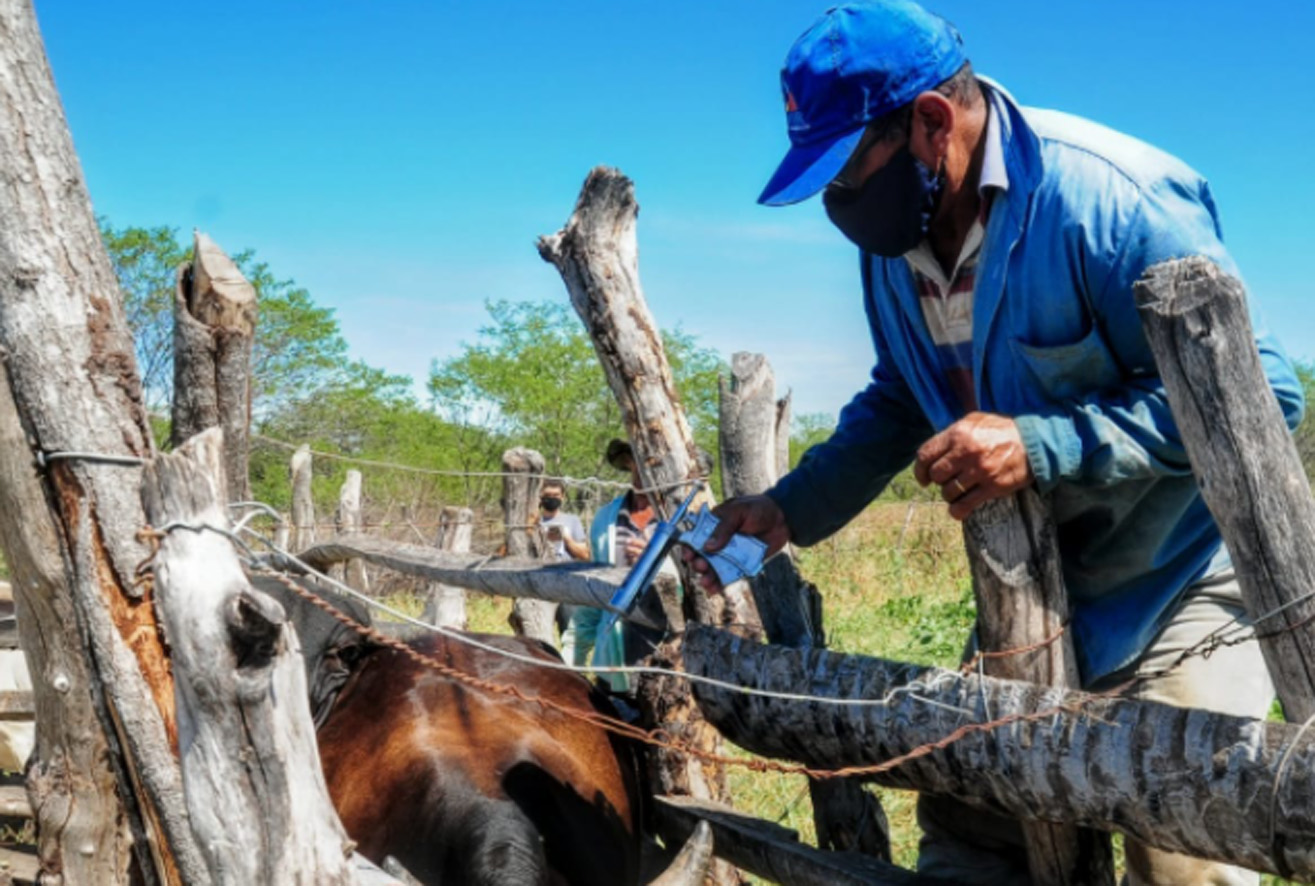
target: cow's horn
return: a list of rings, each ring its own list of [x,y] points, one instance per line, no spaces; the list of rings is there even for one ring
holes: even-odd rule
[[[704,881],[712,858],[713,842],[711,829],[706,821],[700,821],[680,852],[666,870],[649,884],[649,886],[700,886]]]

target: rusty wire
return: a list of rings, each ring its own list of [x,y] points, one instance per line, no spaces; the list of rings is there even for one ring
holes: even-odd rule
[[[1121,697],[1136,684],[1168,673],[1196,655],[1207,657],[1218,648],[1279,635],[1304,626],[1310,618],[1263,634],[1256,633],[1252,624],[1238,626],[1252,631],[1238,638],[1226,634],[1237,629],[1232,623],[1214,631],[1186,650],[1167,667],[1135,676],[1111,688],[1083,694],[1083,698],[1032,712],[1024,712],[962,725],[941,738],[879,763],[826,769],[759,758],[743,758],[707,751],[660,728],[648,729],[596,711],[584,711],[535,695],[528,695],[517,687],[480,678],[445,664],[360,623],[279,572],[259,569],[349,628],[380,645],[392,649],[450,679],[480,691],[539,706],[631,740],[698,759],[710,764],[819,779],[875,776],[939,751],[969,736],[1020,723],[1041,721],[1064,713],[1079,713],[1091,701]],[[943,671],[928,684],[912,683],[897,687],[881,699],[843,699],[767,691],[659,667],[583,668],[522,656],[482,644],[455,632],[410,618],[312,569],[311,573],[355,595],[368,605],[388,611],[422,627],[453,639],[540,667],[582,673],[624,672],[653,674],[707,684],[726,691],[811,703],[875,706],[889,705],[897,696],[906,695],[915,701],[971,715],[976,714],[917,695],[915,690],[932,690],[940,680],[960,678],[954,671]],[[1002,658],[1029,653],[1056,642],[1068,629],[1064,626],[1042,641],[1022,647],[979,654],[964,665],[970,669],[987,658]],[[158,530],[145,529],[144,536],[157,542],[170,530],[213,531],[226,536],[250,555],[251,549],[230,531],[210,525],[173,523]],[[1255,619],[1254,625],[1269,619],[1315,594],[1307,594]],[[249,529],[245,530],[272,550],[298,563],[297,558],[271,544],[268,540]]]

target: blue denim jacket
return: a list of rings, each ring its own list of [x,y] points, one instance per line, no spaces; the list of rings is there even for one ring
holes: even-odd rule
[[[1004,90],[986,83],[999,122],[1010,186],[993,200],[977,276],[973,320],[973,361],[977,400],[982,410],[1015,417],[1040,491],[1048,497],[1057,525],[1079,662],[1085,685],[1130,663],[1148,646],[1186,586],[1229,563],[1218,531],[1199,493],[1134,303],[1132,285],[1148,267],[1163,260],[1199,254],[1238,274],[1225,247],[1208,184],[1184,163],[1146,144],[1085,120],[1056,112],[1021,109]],[[870,384],[843,409],[837,429],[769,492],[784,510],[795,543],[811,545],[837,531],[875,498],[926,438],[962,417],[962,410],[940,367],[906,260],[861,256],[866,309],[877,357]],[[1268,378],[1290,426],[1295,427],[1305,409],[1300,384],[1276,340],[1260,334],[1257,341]]]

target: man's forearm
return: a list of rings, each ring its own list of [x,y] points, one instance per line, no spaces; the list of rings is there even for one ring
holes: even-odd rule
[[[588,542],[581,540],[577,541],[569,537],[564,537],[563,542],[567,552],[574,560],[586,560],[590,559],[590,550]]]

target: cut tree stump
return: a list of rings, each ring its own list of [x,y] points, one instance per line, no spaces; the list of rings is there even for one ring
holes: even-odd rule
[[[317,886],[350,886],[359,880],[350,860],[353,847],[333,809],[321,769],[309,707],[305,667],[296,635],[280,603],[249,585],[229,538],[203,528],[229,529],[221,431],[216,427],[193,438],[172,454],[159,456],[145,468],[141,495],[150,525],[163,528],[149,571],[171,646],[179,715],[179,744],[187,809],[215,886],[248,886],[259,883]]]
[[[730,377],[720,379],[720,443],[724,495],[728,498],[761,493],[771,487],[788,467],[788,400],[776,400],[774,374],[765,356],[741,352],[732,356]],[[801,578],[789,548],[766,562],[762,573],[750,582],[768,642],[804,649],[826,647],[821,596],[815,587]],[[827,849],[859,851],[888,862],[891,857],[888,820],[878,798],[856,780],[810,780],[809,789],[819,846]],[[786,442],[785,463],[781,456],[782,437]]]
[[[1261,648],[1288,720],[1301,722],[1315,715],[1315,599],[1309,595],[1315,584],[1315,501],[1295,444],[1264,372],[1251,325],[1244,286],[1204,257],[1163,262],[1149,269],[1133,287],[1142,320],[1175,419],[1204,498],[1219,527],[1233,561],[1248,613],[1254,618],[1276,613],[1257,625]]]
[[[178,269],[174,306],[174,379],[171,420],[171,441],[174,448],[207,428],[219,426],[224,432],[228,500],[234,502],[251,500],[248,465],[248,448],[251,407],[251,357],[256,325],[256,292],[234,263],[209,237],[198,231],[194,233],[193,260]]]
[[[672,514],[693,481],[705,471],[680,402],[658,328],[645,301],[639,277],[636,223],[638,209],[632,182],[617,170],[599,166],[589,173],[570,218],[560,232],[538,239],[539,255],[559,270],[575,310],[586,328],[621,412],[641,480],[661,514]],[[690,793],[697,798],[730,802],[724,771],[657,749],[649,756],[654,789],[665,794]],[[705,622],[731,626],[748,636],[762,637],[762,626],[751,595],[741,584],[712,599],[685,570],[683,582],[688,614]],[[658,680],[666,695],[641,685],[638,696],[649,708],[640,711],[651,723],[691,736],[696,743],[716,748],[720,739],[702,721],[684,684]],[[720,886],[740,882],[740,876],[723,865],[716,865],[710,881]]]
[[[509,557],[539,558],[542,552],[537,530],[538,500],[545,464],[543,456],[534,450],[516,446],[502,455],[502,468],[504,472],[502,504],[506,529],[506,552]],[[517,597],[513,605],[511,621],[516,634],[554,646],[556,642],[554,617],[556,609],[554,604],[540,599]]]

